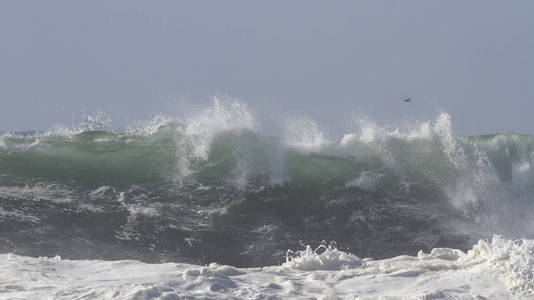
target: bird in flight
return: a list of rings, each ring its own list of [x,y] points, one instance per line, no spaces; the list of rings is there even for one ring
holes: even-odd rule
[[[411,98],[406,98],[402,100],[405,102],[409,102],[413,99]]]

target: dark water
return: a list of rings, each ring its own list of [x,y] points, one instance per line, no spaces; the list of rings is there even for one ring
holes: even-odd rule
[[[237,266],[257,266],[277,264],[284,260],[287,249],[297,249],[303,244],[317,245],[323,241],[335,241],[340,248],[362,257],[384,258],[439,247],[466,249],[471,247],[474,240],[495,233],[516,237],[530,235],[534,184],[531,167],[534,140],[532,136],[506,135],[459,137],[452,135],[448,115],[441,115],[434,123],[424,124],[409,132],[375,130],[371,136],[365,130],[333,142],[296,142],[274,138],[247,126],[208,126],[204,123],[165,122],[152,130],[118,133],[92,128],[71,132],[3,134],[0,140],[0,251],[32,256],[56,256],[75,259],[137,259],[150,262],[176,261],[201,264],[215,262]]]

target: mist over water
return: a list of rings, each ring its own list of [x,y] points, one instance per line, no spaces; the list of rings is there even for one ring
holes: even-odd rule
[[[340,249],[360,257],[385,258],[443,247],[468,250],[480,239],[500,234],[505,238],[532,238],[534,231],[532,197],[534,193],[532,162],[534,137],[509,134],[477,136],[457,136],[451,118],[446,112],[438,113],[433,120],[415,122],[401,128],[390,125],[381,126],[365,118],[356,119],[351,130],[333,138],[326,132],[330,124],[321,124],[303,117],[290,117],[278,124],[279,133],[275,134],[259,121],[261,117],[243,102],[229,99],[215,99],[210,107],[180,117],[164,116],[121,130],[112,129],[112,120],[102,113],[90,116],[75,126],[54,128],[45,132],[3,133],[0,138],[0,251],[30,256],[56,256],[74,259],[136,259],[149,262],[185,262],[199,264],[214,262],[236,266],[255,266],[276,265],[285,260],[287,249],[300,249],[302,244],[320,245],[322,241],[335,241]]]

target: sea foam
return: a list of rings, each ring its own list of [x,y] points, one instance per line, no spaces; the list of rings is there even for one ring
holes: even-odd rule
[[[0,299],[51,297],[57,299],[69,299],[83,297],[94,297],[104,299],[153,299],[198,298],[255,299],[259,298],[328,299],[336,298],[353,299],[401,298],[406,299],[528,299],[534,291],[532,274],[533,244],[531,240],[506,240],[496,236],[490,241],[480,241],[466,253],[459,250],[444,248],[434,249],[429,253],[420,252],[418,256],[402,256],[381,260],[363,259],[327,246],[319,253],[308,248],[282,265],[257,268],[238,268],[216,264],[204,266],[171,263],[159,264],[147,264],[136,261],[110,261],[66,260],[59,258],[32,258],[8,254],[0,254],[0,265],[4,271],[0,276]]]

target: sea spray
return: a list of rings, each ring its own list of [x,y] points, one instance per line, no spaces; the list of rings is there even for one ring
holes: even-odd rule
[[[246,104],[233,99],[215,99],[211,107],[180,118],[161,116],[123,130],[113,129],[108,118],[102,113],[88,119],[78,126],[56,128],[46,132],[3,133],[0,139],[0,195],[3,229],[0,245],[3,252],[13,252],[25,255],[60,255],[65,258],[114,259],[132,258],[151,262],[172,261],[201,263],[216,262],[240,266],[260,266],[280,263],[286,249],[296,249],[299,240],[316,244],[327,237],[360,257],[385,258],[440,247],[468,250],[477,240],[498,233],[509,238],[530,237],[534,234],[532,222],[534,186],[532,164],[534,137],[509,134],[482,136],[457,136],[453,130],[452,118],[445,112],[439,113],[435,120],[423,121],[401,128],[380,125],[368,120],[356,121],[353,130],[335,139],[324,134],[326,125],[302,117],[290,117],[284,125],[286,129],[279,137],[262,131],[257,117]]]

